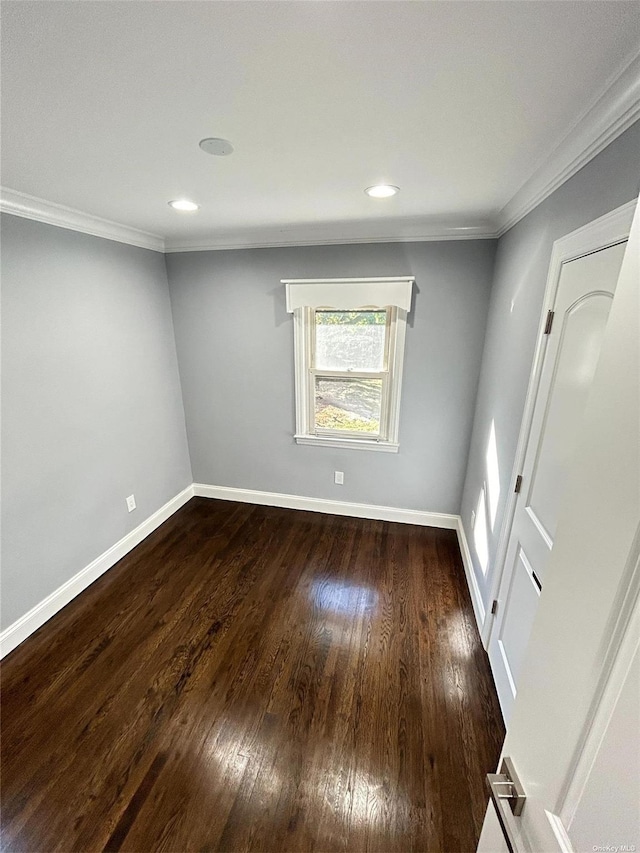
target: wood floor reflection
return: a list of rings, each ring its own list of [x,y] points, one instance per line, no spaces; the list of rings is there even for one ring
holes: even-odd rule
[[[2,849],[6,851],[365,851],[474,851],[486,807],[485,772],[495,769],[504,733],[488,662],[477,633],[454,531],[428,528],[195,498],[5,660],[2,677]]]

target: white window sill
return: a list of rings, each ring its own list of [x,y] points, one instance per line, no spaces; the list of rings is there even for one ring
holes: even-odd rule
[[[328,436],[304,435],[296,434],[294,437],[297,444],[304,445],[310,445],[330,447],[335,447],[347,449],[365,450],[392,453],[397,453],[399,449],[399,444],[394,442],[386,441],[378,441],[370,439],[342,438],[336,438]]]

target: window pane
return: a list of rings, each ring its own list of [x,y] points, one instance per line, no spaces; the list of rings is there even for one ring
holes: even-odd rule
[[[387,311],[316,311],[316,351],[315,368],[325,370],[364,370],[379,371],[384,369],[384,352]]]
[[[382,379],[345,378],[325,377],[315,376],[315,419],[317,428],[360,432],[378,435],[380,428],[382,389]]]

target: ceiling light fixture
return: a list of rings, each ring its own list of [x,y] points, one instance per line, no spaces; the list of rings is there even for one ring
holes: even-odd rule
[[[227,156],[234,152],[233,146],[228,140],[221,138],[204,138],[199,143],[199,147],[208,154],[216,156]]]
[[[191,201],[184,199],[180,199],[174,200],[168,202],[169,206],[176,210],[183,212],[191,212],[195,211],[199,209],[199,205]]]
[[[393,196],[399,192],[399,187],[391,185],[382,184],[369,187],[365,189],[365,193],[371,197],[376,198],[385,198]]]

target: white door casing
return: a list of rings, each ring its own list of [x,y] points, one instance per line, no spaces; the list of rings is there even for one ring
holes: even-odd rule
[[[527,645],[555,536],[558,510],[592,380],[597,364],[602,340],[624,252],[625,243],[619,243],[564,263],[561,270],[541,374],[521,476],[521,489],[517,501],[508,544],[494,627],[489,646],[489,655],[504,718],[508,722]]]
[[[510,597],[514,614],[520,612],[519,624],[505,624],[500,654],[493,654],[492,666],[497,662],[494,673],[502,695],[507,717],[514,692],[514,683],[521,665],[544,572],[545,550],[549,552],[549,532],[545,530],[546,537],[541,535],[540,559],[536,561],[524,550],[513,549],[511,530],[518,501],[526,497],[526,490],[532,486],[531,477],[525,478],[519,497],[514,491],[517,475],[524,472],[527,451],[534,428],[533,420],[536,413],[541,421],[545,408],[537,403],[543,378],[543,368],[552,360],[546,358],[549,340],[557,345],[560,340],[560,322],[556,313],[550,337],[544,334],[548,314],[556,305],[561,275],[571,263],[599,250],[624,241],[628,236],[636,202],[630,202],[556,241],[553,247],[535,352],[507,503],[494,563],[489,566],[490,600],[499,602],[497,618],[505,616],[505,600]],[[589,320],[589,315],[606,310],[607,296],[598,299],[594,297],[590,305],[575,305],[571,320]],[[499,627],[489,606],[481,630],[484,645],[489,649]],[[549,483],[551,464],[537,476],[537,498],[539,507],[541,497],[552,492],[555,483]],[[511,577],[504,579],[507,550],[511,546],[509,569],[518,568],[510,589]],[[547,504],[542,513],[547,520],[555,514],[556,505]],[[508,643],[510,655],[508,670],[503,659]],[[562,426],[561,413],[556,405],[556,425]],[[547,387],[553,372],[547,372]],[[535,523],[529,514],[529,519],[535,529]],[[558,500],[552,493],[551,501]],[[593,368],[593,350],[590,361]],[[529,511],[535,513],[535,505]],[[535,465],[532,457],[530,467]]]
[[[602,685],[597,691],[587,723],[584,728],[584,742],[578,752],[574,769],[569,779],[558,810],[558,820],[570,838],[574,849],[580,853],[592,853],[594,846],[603,847],[607,845],[640,849],[640,715],[640,599],[638,594],[640,583],[640,526],[634,549],[636,564],[631,574],[626,600],[622,602],[617,626],[612,626],[612,641],[609,654],[610,662],[603,672]]]
[[[507,814],[516,853],[640,849],[640,755],[638,749],[640,638],[640,218],[636,215],[605,333],[597,366],[558,515],[555,540],[503,750],[503,756],[510,756],[527,797],[520,817]],[[478,851],[493,853],[503,849],[492,805],[487,814]]]
[[[494,807],[492,802],[489,802],[486,813],[477,849],[483,853],[511,853],[507,844]]]
[[[531,370],[510,483],[510,488],[493,565],[489,566],[490,602],[496,599],[501,584],[507,547],[517,499],[514,490],[517,476],[522,470],[546,348],[547,338],[544,333],[548,312],[553,306],[563,265],[572,260],[627,239],[637,201],[633,200],[555,241],[552,250],[537,338],[537,342]],[[489,606],[482,623],[481,633],[483,644],[488,648],[490,636],[494,626],[494,619]]]

